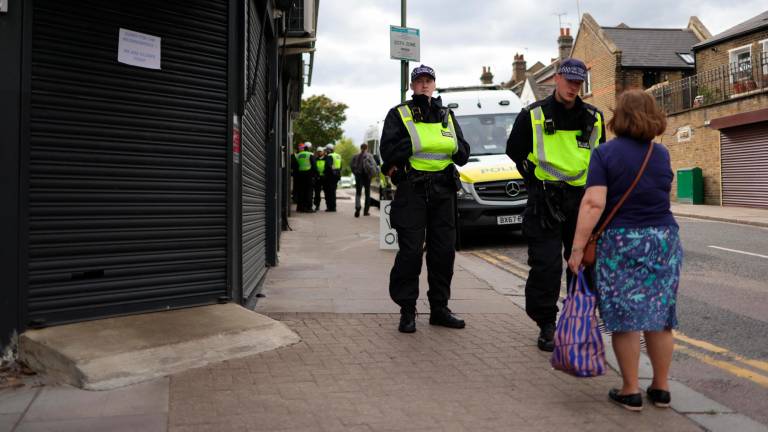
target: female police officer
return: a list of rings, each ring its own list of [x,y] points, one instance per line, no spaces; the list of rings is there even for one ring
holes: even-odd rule
[[[397,188],[390,215],[392,225],[397,231],[399,248],[390,276],[390,297],[401,307],[400,332],[411,333],[415,331],[416,305],[423,250],[426,250],[429,289],[427,293],[431,311],[430,324],[463,329],[465,322],[454,316],[447,306],[449,300],[455,253],[455,205],[456,193],[460,185],[454,164],[463,165],[468,161],[470,148],[452,114],[442,104],[441,99],[431,97],[436,88],[434,69],[422,65],[412,70],[410,87],[414,94],[411,100],[396,106],[388,112],[383,128],[380,149],[384,164],[381,170],[388,174]]]

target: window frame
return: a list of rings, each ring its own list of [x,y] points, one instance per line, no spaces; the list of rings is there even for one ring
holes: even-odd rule
[[[752,78],[752,44],[748,44],[728,50],[728,54],[729,78],[731,83],[735,83],[738,81],[745,81]],[[744,62],[742,63],[748,65],[748,70],[742,70],[738,58],[739,55],[744,53],[748,54],[749,58],[748,62]],[[745,72],[749,72],[748,76]]]
[[[582,95],[586,97],[592,94],[591,73],[591,69],[588,68],[586,72],[586,78],[584,81],[582,89]]]

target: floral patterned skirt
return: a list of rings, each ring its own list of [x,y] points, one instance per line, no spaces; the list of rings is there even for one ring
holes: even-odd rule
[[[677,226],[659,226],[642,228],[616,228],[605,230],[598,243],[595,270],[595,281],[599,295],[599,310],[606,327],[610,332],[649,331],[677,328],[676,301],[683,253]]]

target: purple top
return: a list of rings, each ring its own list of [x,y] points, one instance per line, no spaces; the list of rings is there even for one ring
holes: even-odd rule
[[[639,228],[657,226],[677,225],[670,209],[670,193],[673,177],[668,150],[662,144],[654,143],[654,149],[645,171],[637,185],[617,213],[607,228]],[[586,187],[595,186],[607,186],[606,208],[601,219],[607,216],[631,184],[640,168],[648,148],[647,143],[624,137],[617,137],[595,149],[591,156]]]

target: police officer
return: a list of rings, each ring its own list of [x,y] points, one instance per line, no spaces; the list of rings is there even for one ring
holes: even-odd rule
[[[315,175],[313,181],[313,189],[314,195],[313,200],[315,212],[319,211],[319,208],[321,200],[321,192],[324,187],[326,166],[325,155],[323,149],[317,149],[315,153],[316,167]],[[328,199],[327,194],[326,195],[326,208]]]
[[[296,181],[294,187],[297,191],[297,212],[312,212],[312,181],[316,167],[315,159],[311,152],[307,150],[307,143],[299,144],[299,150],[292,162],[292,170],[296,172],[295,179]]]
[[[326,211],[331,212],[336,212],[336,192],[339,181],[341,177],[341,171],[342,159],[340,154],[334,152],[334,145],[329,143],[325,146],[326,157],[325,155],[327,175],[325,176],[324,191],[326,198]]]
[[[455,257],[455,198],[460,184],[454,164],[463,165],[468,161],[470,148],[450,110],[442,105],[441,97],[432,98],[436,87],[434,69],[421,65],[412,70],[410,87],[413,92],[412,99],[391,109],[385,118],[380,145],[380,150],[384,163],[382,168],[397,186],[390,214],[391,225],[397,230],[399,249],[390,274],[389,295],[401,308],[399,332],[410,333],[415,331],[416,303],[419,292],[418,286],[424,248],[426,252],[429,288],[427,295],[430,306],[430,324],[463,329],[466,323],[454,315],[447,307]]]
[[[591,152],[600,143],[605,141],[603,114],[593,106],[583,102],[578,95],[587,74],[586,66],[579,60],[571,58],[562,61],[555,76],[556,87],[553,94],[541,101],[537,101],[520,112],[508,139],[506,153],[514,161],[525,180],[529,191],[528,203],[523,216],[522,232],[528,243],[528,262],[530,269],[525,289],[526,311],[529,317],[537,323],[540,329],[537,345],[540,350],[553,351],[553,341],[564,256],[566,261],[570,256],[580,202],[583,194]],[[567,268],[566,274],[568,281],[574,276]]]

